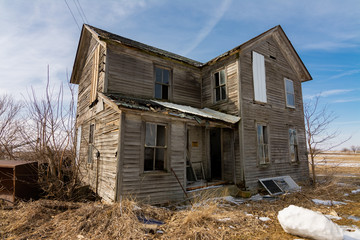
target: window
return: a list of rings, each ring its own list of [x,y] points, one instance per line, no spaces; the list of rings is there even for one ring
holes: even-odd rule
[[[92,163],[93,161],[93,151],[94,135],[95,125],[93,124],[91,124],[89,129],[89,133],[88,150],[88,163]]]
[[[225,70],[221,70],[221,71],[215,73],[214,76],[214,98],[215,102],[226,99],[226,83]]]
[[[95,50],[93,54],[93,70],[91,82],[91,88],[90,99],[90,103],[92,103],[96,100],[97,96],[98,81],[99,69],[99,59],[100,49],[100,45],[98,45]]]
[[[285,84],[286,100],[286,106],[290,107],[295,108],[295,101],[294,90],[293,81],[286,78],[285,79]]]
[[[170,70],[162,68],[155,67],[155,98],[158,99],[169,99],[170,81]]]
[[[297,162],[298,160],[298,147],[296,131],[295,129],[289,129],[289,143],[290,161],[293,162]]]
[[[253,79],[254,93],[254,97],[255,101],[263,102],[267,103],[266,86],[265,67],[265,63],[264,56],[255,52],[253,52],[252,64],[253,70]]]
[[[76,156],[75,160],[76,166],[79,162],[80,158],[80,154],[81,140],[82,132],[82,128],[80,125],[77,129],[76,144]]]
[[[269,158],[268,145],[268,127],[265,125],[261,124],[257,124],[257,142],[258,148],[257,150],[258,160],[260,164],[266,164],[270,162]]]
[[[167,156],[166,152],[167,148],[166,127],[165,125],[156,124],[152,123],[146,123],[146,128],[144,156],[144,171],[148,171],[165,170],[166,160],[166,156]]]

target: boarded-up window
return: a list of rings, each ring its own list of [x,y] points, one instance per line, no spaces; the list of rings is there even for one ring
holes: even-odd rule
[[[91,83],[90,104],[91,103],[92,103],[96,100],[97,96],[98,81],[99,69],[99,59],[100,49],[100,45],[98,45],[95,50],[93,54],[93,69]]]
[[[89,133],[88,150],[88,161],[86,162],[91,163],[93,162],[93,149],[94,139],[94,135],[95,125],[93,124],[91,124],[89,129]]]
[[[144,158],[144,171],[166,170],[166,161],[167,144],[166,129],[166,125],[163,125],[151,123],[146,123],[145,141]]]
[[[290,161],[293,162],[297,162],[298,160],[298,146],[296,130],[294,129],[289,129],[289,143]]]
[[[295,108],[295,101],[294,90],[293,81],[285,78],[285,83],[286,99],[286,105],[289,107]]]
[[[268,127],[265,125],[261,124],[257,124],[257,152],[258,160],[260,164],[266,164],[270,162],[269,158],[268,139]]]
[[[155,68],[155,98],[158,99],[169,99],[170,83],[170,71],[171,70],[162,68],[156,67]]]
[[[254,96],[255,101],[263,102],[267,102],[266,87],[265,67],[265,63],[264,56],[255,52],[253,52],[252,57],[253,76]]]
[[[77,164],[79,163],[80,155],[81,140],[82,132],[82,128],[80,125],[77,129],[76,144],[76,154],[75,163]]]
[[[225,70],[221,70],[221,71],[215,73],[214,76],[214,97],[214,102],[215,102],[226,99],[226,81]]]

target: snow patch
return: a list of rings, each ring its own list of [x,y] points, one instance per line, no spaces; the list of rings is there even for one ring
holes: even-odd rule
[[[341,220],[342,218],[338,216],[330,215],[325,215],[328,219]]]
[[[360,239],[360,229],[355,227],[341,226],[341,227],[343,231],[344,237],[343,239],[346,240],[353,240]]]
[[[231,218],[223,218],[221,219],[216,219],[221,222],[226,222],[231,220]]]
[[[343,232],[341,228],[330,220],[320,213],[315,212],[311,210],[291,205],[289,207],[285,208],[278,213],[278,219],[281,225],[285,232],[302,237],[305,237],[315,239],[328,239],[339,240],[343,239]]]
[[[360,189],[355,189],[357,190],[352,190],[351,193],[354,194],[360,193]]]
[[[338,201],[326,200],[312,199],[313,202],[318,205],[324,205],[328,206],[339,205],[347,205],[347,203]]]
[[[259,217],[259,221],[260,220],[264,222],[272,220],[271,219],[267,217]]]

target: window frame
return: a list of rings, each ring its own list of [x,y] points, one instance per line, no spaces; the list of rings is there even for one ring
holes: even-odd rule
[[[154,173],[158,172],[162,173],[164,172],[168,172],[168,154],[169,148],[168,144],[169,138],[168,133],[169,135],[169,125],[166,123],[161,122],[145,121],[143,126],[144,126],[143,150],[142,155],[143,155],[142,160],[142,172],[145,173]],[[156,126],[156,130],[154,134],[155,139],[154,140],[155,144],[154,146],[148,145],[146,145],[147,137],[147,124],[155,125]],[[153,169],[151,170],[145,170],[145,161],[146,156],[145,151],[150,148],[154,149],[153,152]],[[164,158],[163,169],[156,169],[156,150],[158,149],[164,149]],[[165,131],[164,132],[164,146],[157,146],[157,136],[158,126],[163,126]]]
[[[95,139],[95,124],[93,123],[91,123],[89,127],[89,130],[88,153],[87,163],[90,164],[94,163],[93,162],[93,151],[94,147],[93,147]]]
[[[224,68],[222,69],[220,69],[212,73],[212,85],[213,101],[214,103],[218,103],[224,101],[226,101],[228,98],[227,79],[226,69]],[[216,79],[215,75],[218,74],[219,74],[219,84],[220,85],[216,86]],[[225,90],[225,98],[222,98],[222,90],[223,86]],[[224,79],[224,83],[221,83],[221,72],[223,72]],[[219,100],[215,100],[217,99],[216,90],[219,89]]]
[[[298,141],[296,128],[290,128],[288,129],[289,139],[288,137],[289,145],[289,159],[291,163],[295,163],[299,162],[299,154]],[[292,145],[291,136],[294,136],[294,142]],[[294,157],[292,157],[292,147],[294,152]],[[293,132],[292,134],[289,132]],[[294,133],[296,134],[293,134]]]
[[[265,166],[270,164],[270,147],[269,128],[267,124],[259,122],[257,122],[255,126],[256,126],[256,138],[257,148],[256,146],[257,152],[257,161],[260,166]],[[262,138],[260,138],[260,143],[259,140],[259,126],[261,126],[262,135],[261,133]],[[261,146],[262,152],[262,156],[260,156],[260,152],[259,150]],[[266,133],[264,137],[264,128]]]
[[[284,78],[284,83],[285,95],[286,103],[286,107],[290,108],[294,108],[295,110],[295,104],[296,106],[295,100],[295,96],[294,81],[290,79],[286,78]],[[292,94],[291,96],[293,97],[293,101],[294,105],[290,105],[289,102],[288,98],[288,94]],[[288,92],[287,86],[287,82],[291,82],[292,84],[292,92]]]
[[[162,100],[171,100],[172,96],[172,88],[171,90],[172,82],[172,70],[171,68],[158,65],[154,65],[154,88],[153,96],[155,99]],[[163,71],[165,70],[169,72],[169,76],[168,82],[167,84],[163,82]],[[161,98],[156,97],[156,89],[157,85],[160,85],[161,87]],[[157,69],[163,70],[162,71],[162,77],[161,81],[157,81]],[[163,95],[163,86],[167,86],[167,98],[163,98],[162,93]]]

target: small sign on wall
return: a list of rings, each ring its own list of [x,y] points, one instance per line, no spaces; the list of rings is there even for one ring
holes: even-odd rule
[[[192,142],[192,147],[198,147],[199,143],[198,145],[198,142]]]

